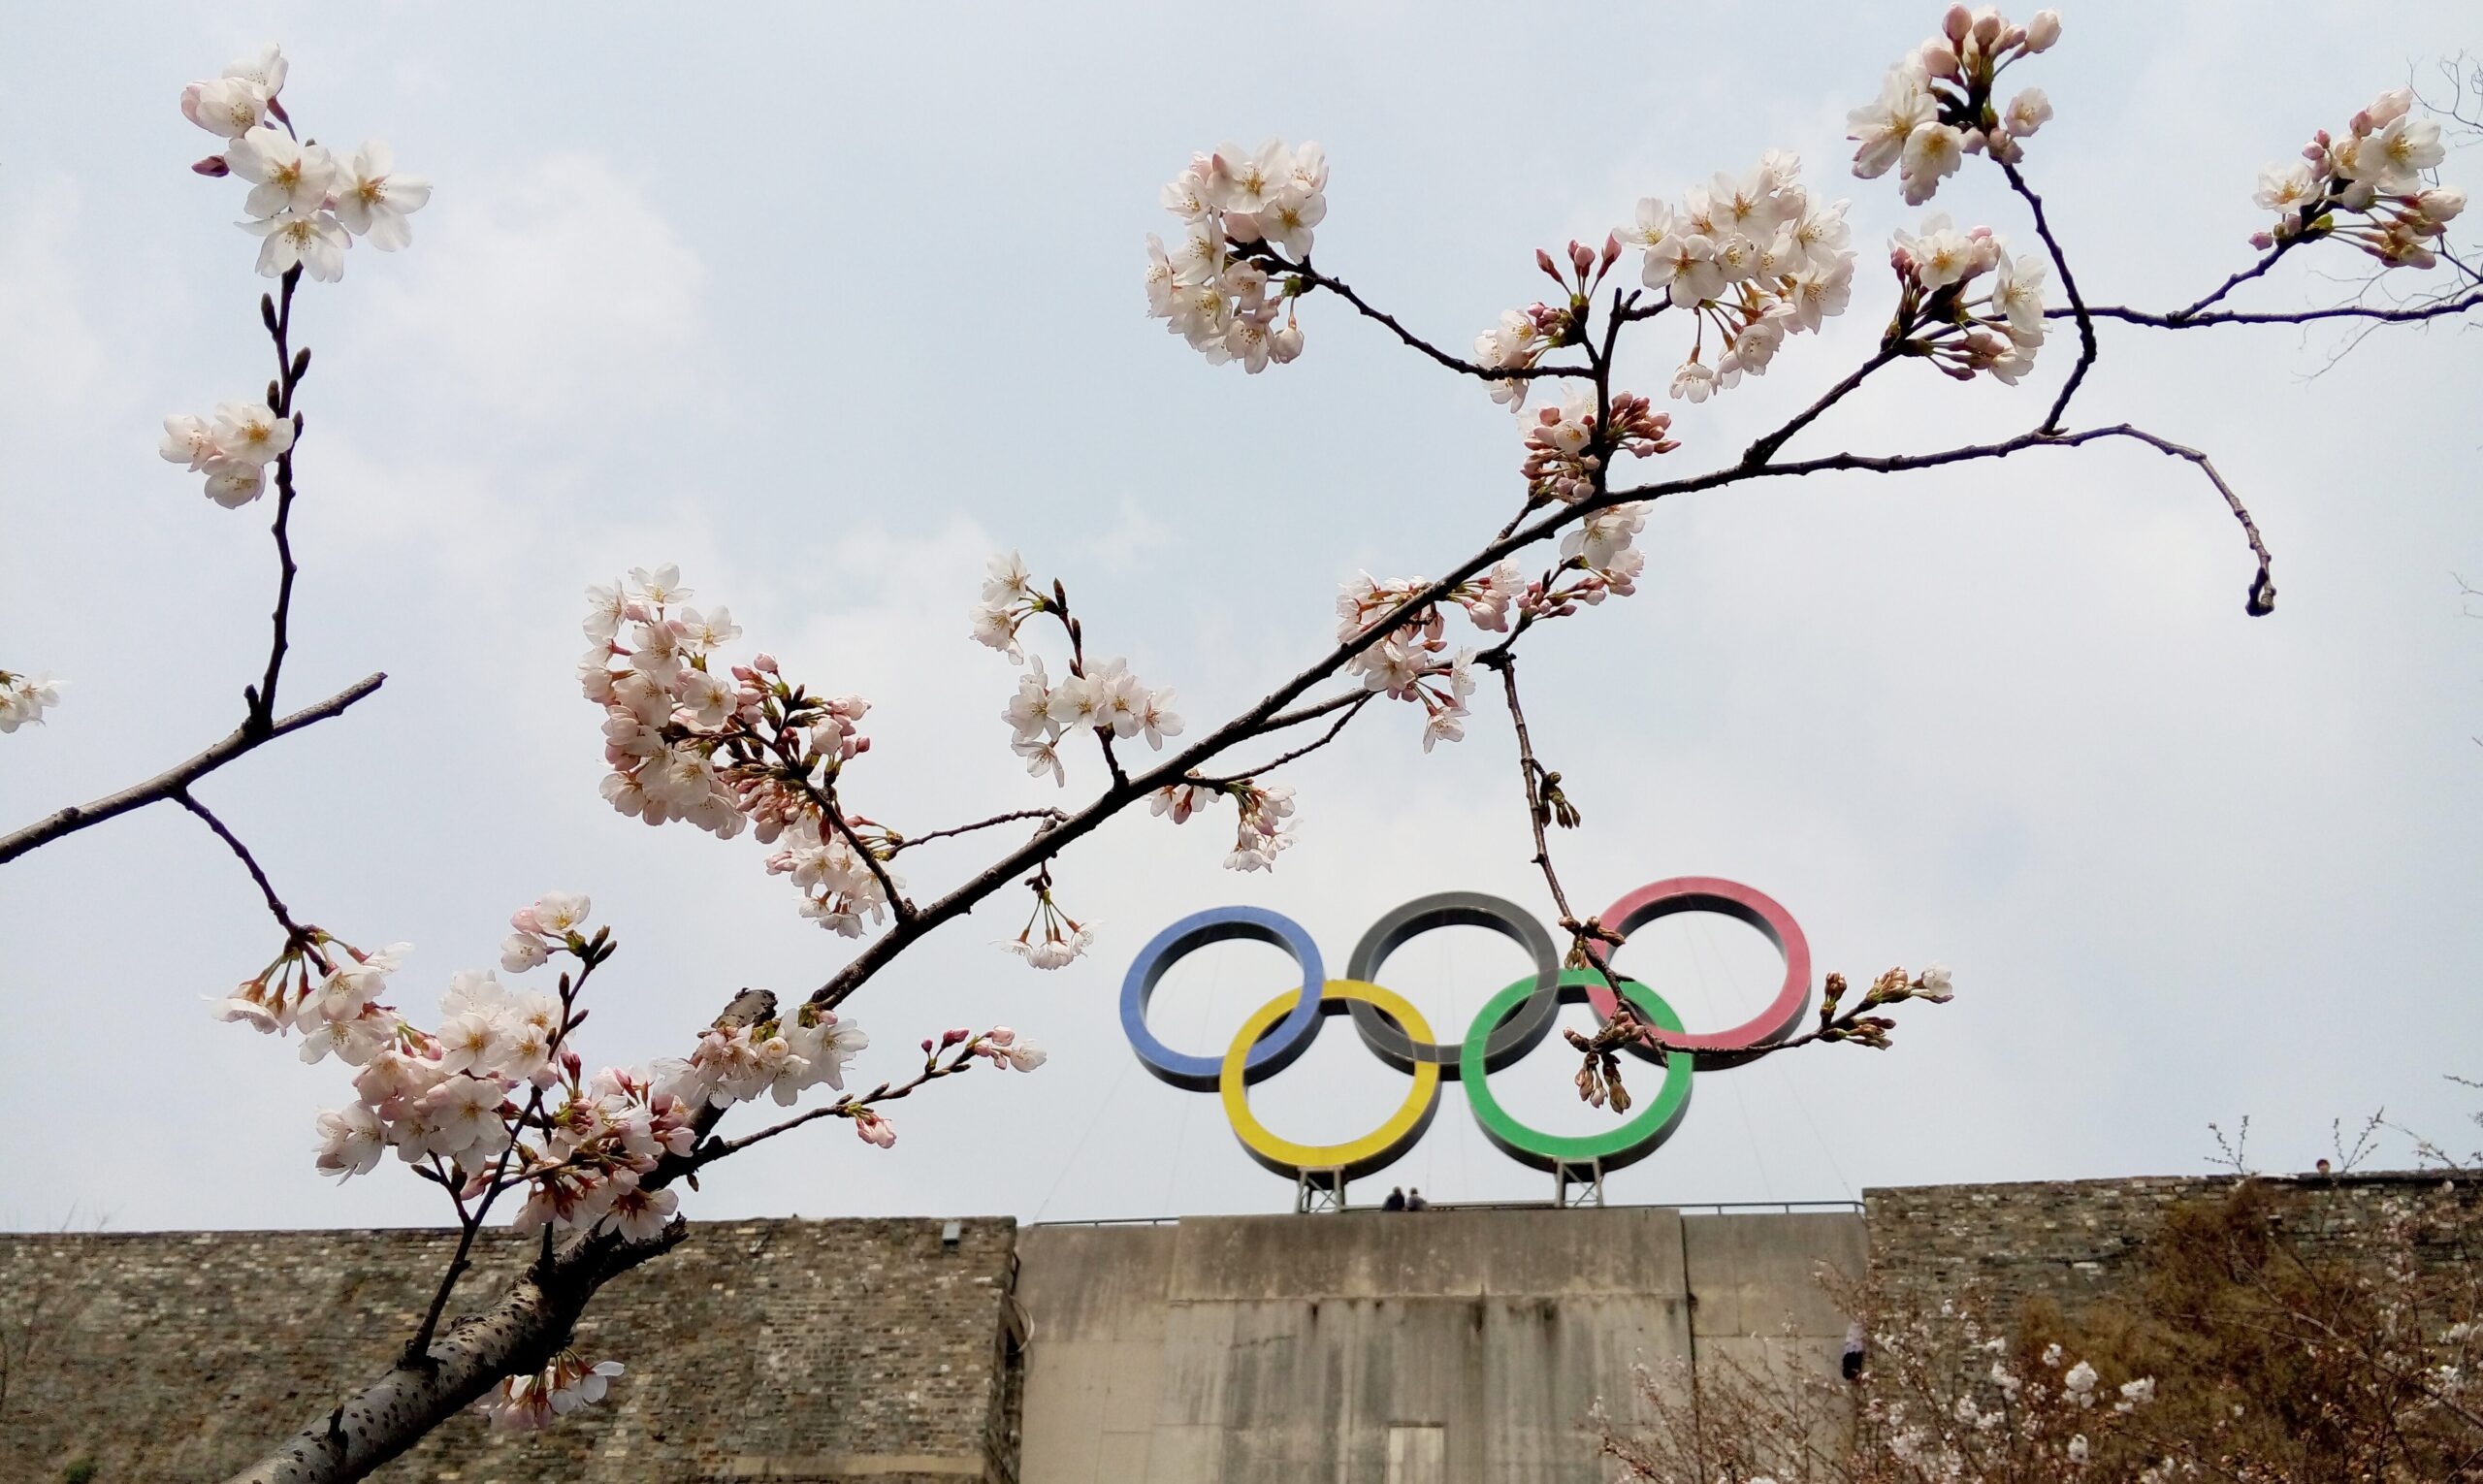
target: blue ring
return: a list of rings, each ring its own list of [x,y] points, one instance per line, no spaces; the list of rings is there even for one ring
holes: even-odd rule
[[[1149,942],[1131,964],[1121,990],[1120,1013],[1125,1034],[1143,1065],[1161,1081],[1188,1090],[1209,1092],[1218,1090],[1224,1056],[1178,1053],[1154,1037],[1145,1022],[1146,1008],[1157,984],[1174,964],[1189,952],[1212,943],[1238,939],[1264,942],[1284,950],[1296,962],[1305,990],[1293,1011],[1251,1048],[1244,1063],[1243,1081],[1253,1084],[1284,1069],[1307,1049],[1321,1025],[1325,971],[1317,947],[1306,930],[1281,914],[1256,907],[1235,906],[1205,910],[1175,922]]]

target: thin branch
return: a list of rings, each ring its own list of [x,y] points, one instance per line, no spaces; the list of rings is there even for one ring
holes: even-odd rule
[[[1886,345],[1813,403],[1783,426],[1754,441],[1745,453],[1742,463],[1745,468],[1760,466],[1771,460],[1787,441],[1849,395],[1877,371],[1907,354],[1903,341]]]
[[[843,812],[837,800],[832,782],[822,796],[804,781],[804,788],[818,796],[821,809],[852,850],[861,857],[883,893],[897,923],[902,924],[912,917],[915,910],[911,902],[903,896],[884,862],[862,840]]]
[[[842,1096],[833,1102],[814,1108],[748,1135],[732,1140],[705,1139],[697,1145],[687,1164],[693,1171],[817,1120],[827,1117],[852,1116],[855,1110],[904,1099],[928,1082],[971,1071],[984,1038],[977,1036],[959,1046],[948,1061],[938,1062],[936,1052],[926,1056],[922,1069],[909,1081],[894,1085],[884,1083],[865,1094]]]
[[[245,846],[220,820],[183,788],[175,791],[172,797],[206,824],[239,858],[262,892],[270,912],[287,934],[287,949],[308,945],[313,935],[294,919],[265,872]]]
[[[1284,271],[1300,274],[1307,283],[1331,291],[1350,304],[1357,311],[1390,330],[1405,344],[1451,371],[1489,381],[1523,380],[1541,378],[1594,378],[1595,372],[1590,367],[1537,366],[1518,368],[1489,368],[1450,355],[1413,334],[1392,315],[1376,308],[1341,280],[1320,274],[1306,259],[1299,263],[1283,263]]]
[[[933,840],[958,836],[1016,821],[1035,819],[1054,824],[1069,818],[1064,812],[1055,808],[1038,808],[1007,812],[970,823],[930,831],[923,834],[894,839],[890,847],[890,857],[903,851]]]
[[[275,461],[276,509],[271,529],[279,561],[279,586],[273,614],[270,657],[258,686],[244,690],[249,712],[245,726],[261,732],[272,726],[280,671],[288,650],[289,613],[297,572],[289,538],[289,519],[296,494],[293,478],[293,449],[289,446]],[[273,383],[273,410],[277,417],[290,419],[297,438],[304,424],[294,409],[294,393],[309,363],[307,350],[296,357],[289,349],[290,311],[302,270],[298,265],[284,273],[279,285],[280,302],[272,306],[263,296],[263,317],[274,344],[279,373]]]
[[[2301,324],[2333,319],[2349,319],[2387,323],[2409,323],[2455,315],[2483,306],[2483,291],[2475,291],[2430,304],[2407,307],[2380,307],[2353,305],[2291,311],[2215,311],[2196,314],[2183,309],[2162,314],[2116,306],[2094,306],[2087,311],[2091,317],[2163,329],[2186,329],[2218,325]],[[2065,317],[2069,311],[2054,308],[2047,311],[2048,317]]]
[[[2050,229],[2043,203],[2014,163],[2003,161],[2000,165],[2013,189],[2029,204],[2039,237],[2045,243],[2069,299],[2080,335],[2080,353],[2072,372],[2054,399],[2040,428],[2045,431],[2057,431],[2072,398],[2098,358],[2099,350],[2093,324],[2064,252]]]
[[[1550,811],[1542,798],[1541,782],[1546,775],[1532,747],[1531,735],[1520,699],[1514,654],[1501,647],[1488,662],[1500,671],[1506,703],[1518,747],[1522,782],[1535,851],[1532,861],[1541,871],[1560,916],[1561,925],[1576,934],[1579,926],[1553,863],[1546,831]],[[1608,984],[1612,976],[1601,955],[1595,955],[1594,961],[1604,970]]]
[[[2202,299],[2174,313],[2174,318],[2187,320],[2219,302],[2242,284],[2262,276],[2291,250],[2305,242],[2327,234],[2301,234],[2288,239],[2269,250],[2255,265],[2229,277],[2216,289]],[[2304,220],[2316,220],[2316,213],[2306,212]]]
[[[1345,727],[1378,693],[1367,690],[1353,697],[1328,728],[1313,741],[1281,754],[1268,762],[1243,771],[1220,777],[1201,778],[1196,782],[1207,787],[1220,787],[1251,780],[1308,755],[1336,740]]]
[[[84,805],[68,806],[34,823],[0,837],[0,863],[4,863],[63,836],[148,804],[173,798],[195,782],[265,743],[339,714],[380,688],[387,676],[376,672],[321,702],[274,722],[263,730],[254,730],[246,722],[219,742],[163,773]]]

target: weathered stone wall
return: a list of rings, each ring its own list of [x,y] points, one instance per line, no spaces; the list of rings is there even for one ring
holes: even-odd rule
[[[2241,1181],[2228,1176],[1901,1187],[1865,1191],[1872,1274],[1885,1287],[1933,1299],[1973,1282],[2006,1312],[2040,1295],[2073,1307],[2107,1296],[2131,1274],[2133,1264],[2172,1209],[2185,1203],[2226,1199]],[[2328,1250],[2348,1254],[2367,1245],[2390,1200],[2451,1201],[2468,1231],[2483,1209],[2483,1180],[2449,1184],[2438,1175],[2386,1174],[2262,1178],[2275,1225],[2309,1252]],[[2463,1249],[2443,1242],[2419,1249],[2428,1262],[2465,1261]]]
[[[1197,1219],[1153,1227],[1016,1229],[1009,1220],[966,1220],[952,1248],[938,1219],[699,1223],[687,1245],[608,1288],[581,1327],[580,1349],[631,1365],[607,1401],[540,1435],[497,1435],[460,1418],[379,1478],[467,1484],[693,1484],[760,1478],[828,1484],[1075,1484],[1386,1478],[1407,1484],[1483,1477],[1551,1484],[1600,1477],[1581,1426],[1587,1402],[1628,1398],[1630,1360],[1764,1354],[1788,1321],[1804,1364],[1832,1365],[1843,1321],[1810,1278],[1816,1267],[1870,1265],[1883,1283],[1933,1297],[1973,1279],[2004,1305],[2046,1294],[2075,1305],[2110,1292],[2176,1204],[2228,1195],[2232,1178],[2179,1178],[1870,1190],[1866,1215],[1686,1215],[1660,1209]],[[341,1384],[381,1371],[415,1324],[452,1246],[437,1231],[0,1236],[0,1484],[57,1484],[82,1459],[97,1484],[217,1480],[331,1405]],[[2437,1177],[2364,1176],[2273,1181],[2273,1220],[2305,1243],[2349,1252],[2367,1241],[2387,1201],[2411,1196],[2483,1215],[2483,1186],[2440,1194]],[[464,1291],[479,1305],[529,1254],[500,1240]],[[2445,1244],[2430,1260],[2468,1260]]]
[[[606,1401],[539,1435],[497,1433],[461,1418],[377,1478],[485,1484],[623,1480],[668,1484],[762,1478],[830,1484],[1007,1484],[1014,1478],[1016,1390],[1004,1363],[1016,1232],[1013,1220],[963,1221],[957,1245],[943,1244],[940,1220],[768,1221],[695,1225],[691,1242],[608,1287],[580,1326],[580,1350],[631,1365]],[[91,1460],[95,1484],[218,1480],[332,1405],[340,1381],[381,1371],[417,1323],[454,1242],[434,1231],[20,1236],[0,1240],[0,1325],[31,1341],[32,1359],[14,1364],[0,1420],[0,1482],[56,1484],[76,1462]],[[521,1243],[498,1242],[460,1292],[477,1306],[527,1259]]]

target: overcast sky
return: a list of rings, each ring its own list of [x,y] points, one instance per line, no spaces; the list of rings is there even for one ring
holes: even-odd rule
[[[176,112],[179,85],[274,38],[295,62],[285,101],[324,140],[383,137],[437,188],[405,254],[353,250],[343,283],[304,287],[299,597],[288,703],[386,668],[377,697],[202,785],[303,916],[359,943],[415,943],[397,1002],[428,1015],[452,970],[492,963],[509,911],[549,887],[588,891],[623,944],[583,1038],[591,1061],[674,1055],[741,984],[804,993],[854,951],[801,919],[757,845],[625,821],[599,800],[598,717],[571,681],[584,585],[665,560],[813,685],[875,701],[855,803],[911,832],[1057,798],[1010,758],[998,712],[1017,673],[965,636],[984,557],[1010,546],[1070,585],[1094,646],[1177,692],[1195,729],[1243,705],[1325,646],[1340,578],[1441,571],[1515,508],[1520,435],[1483,396],[1322,299],[1306,306],[1306,355],[1261,377],[1207,365],[1145,318],[1139,270],[1160,181],[1219,140],[1318,139],[1334,166],[1319,263],[1451,345],[1540,292],[1531,252],[1628,220],[1634,203],[1793,148],[1818,193],[1851,196],[1862,269],[1848,319],[1719,402],[1683,408],[1665,475],[1721,464],[1863,357],[1892,300],[1880,244],[1920,214],[1844,170],[1843,117],[1938,15],[1934,4],[1726,7],[1166,6],[596,8],[238,4],[18,8],[0,182],[0,663],[73,682],[51,725],[0,739],[0,825],[124,785],[221,735],[263,659],[273,570],[262,507],[225,513],[153,453],[160,417],[247,393],[267,369],[238,185],[186,173],[211,143]],[[2280,328],[2167,336],[2112,327],[2076,420],[2132,420],[2214,452],[2277,551],[2278,613],[2243,617],[2249,557],[2221,502],[2186,467],[2128,445],[1901,477],[1827,476],[1665,500],[1649,521],[1643,591],[1529,639],[1530,720],[1588,819],[1559,849],[1582,907],[1674,874],[1735,877],[1789,906],[1824,970],[1951,964],[1957,1002],[1905,1014],[1894,1051],[1822,1047],[1702,1078],[1676,1140],[1612,1184],[1627,1202],[1845,1199],[1868,1185],[2195,1172],[2244,1113],[2259,1163],[2301,1169],[2371,1110],[2453,1137],[2473,1105],[2443,1074],[2481,1075],[2483,635],[2450,573],[2483,577],[2474,339],[2450,327],[2376,337],[2324,375],[2339,338]],[[1419,892],[1489,889],[1541,911],[1504,719],[1424,757],[1411,708],[1383,707],[1300,772],[1300,843],[1272,877],[1225,873],[1221,825],[1126,820],[1060,862],[1063,902],[1100,931],[1087,961],[1043,976],[993,948],[1022,920],[1015,891],[914,952],[850,1006],[896,1074],[913,1040],[951,1024],[1011,1022],[1053,1049],[1040,1076],[950,1082],[898,1108],[891,1154],[827,1126],[715,1171],[692,1215],[1005,1212],[1047,1219],[1284,1209],[1292,1191],[1243,1158],[1214,1104],[1139,1071],[1114,1019],[1121,971],[1166,921],[1235,900],[1294,915],[1338,965],[1368,921]],[[18,1136],[0,1143],[0,1225],[136,1228],[428,1223],[445,1212],[395,1164],[337,1190],[310,1168],[311,1115],[346,1096],[343,1077],[204,1010],[276,947],[250,882],[192,818],[159,806],[0,868],[0,1065]],[[2062,46],[2023,70],[2058,108],[2027,165],[2095,300],[2170,307],[2248,262],[2256,170],[2478,34],[2465,6],[2073,5]],[[2060,342],[2018,390],[1894,369],[1796,448],[1920,449],[2026,426],[2070,362]],[[1657,933],[1624,956],[1700,1027],[1745,1019],[1777,971],[1755,934],[1719,921]],[[1394,1106],[1403,1085],[1336,1024],[1256,1105],[1295,1138],[1350,1138]],[[1159,1002],[1159,1034],[1205,1052],[1288,982],[1274,953],[1241,947],[1194,959]],[[1389,1176],[1443,1201],[1532,1197],[1545,1184],[1485,1145],[1453,1087],[1426,1142]],[[1409,947],[1385,976],[1450,1034],[1523,965],[1478,931]],[[1557,1129],[1594,1128],[1550,1048],[1495,1081],[1504,1102]],[[2246,290],[2258,307],[2324,303],[2360,260],[2332,246]],[[2022,211],[1976,161],[1937,205],[2033,244]],[[908,855],[918,898],[973,870],[978,845]],[[1630,384],[1658,392],[1680,349],[1668,328],[1627,362]]]

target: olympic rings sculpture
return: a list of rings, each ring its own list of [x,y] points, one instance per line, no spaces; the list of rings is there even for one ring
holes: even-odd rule
[[[1745,921],[1766,936],[1785,958],[1785,978],[1772,1003],[1743,1024],[1716,1032],[1688,1033],[1670,1005],[1646,984],[1616,975],[1637,1016],[1689,1054],[1665,1055],[1663,1084],[1618,1126],[1594,1135],[1563,1136],[1532,1128],[1509,1113],[1489,1090],[1488,1076],[1516,1062],[1551,1035],[1562,1004],[1585,1003],[1600,1025],[1611,1020],[1615,992],[1599,969],[1564,969],[1551,936],[1531,914],[1504,899],[1468,891],[1440,893],[1409,901],[1371,924],[1347,960],[1345,978],[1332,980],[1309,933],[1289,919],[1261,907],[1230,906],[1202,912],[1173,923],[1145,946],[1126,974],[1119,1006],[1125,1033],[1145,1068],[1175,1087],[1218,1094],[1228,1119],[1249,1157],[1274,1173],[1296,1178],[1314,1173],[1352,1179],[1387,1168],[1419,1142],[1436,1111],[1441,1081],[1460,1081],[1484,1136],[1518,1162],[1546,1172],[1590,1162],[1606,1172],[1642,1160],[1671,1137],[1689,1104],[1693,1070],[1730,1067],[1791,1033],[1811,1009],[1811,965],[1807,941],[1786,909],[1757,889],[1718,878],[1685,877],[1657,882],[1627,894],[1599,917],[1604,927],[1623,937],[1647,923],[1680,912],[1715,912]],[[1246,1089],[1287,1068],[1308,1048],[1328,1016],[1349,1015],[1361,1039],[1382,1062],[1410,1077],[1406,1099],[1379,1127],[1356,1139],[1330,1145],[1297,1144],[1267,1130],[1250,1110]],[[1253,1011],[1221,1056],[1185,1054],[1163,1045],[1145,1022],[1154,989],[1176,963],[1200,948],[1236,939],[1276,946],[1294,959],[1303,986],[1287,990]],[[1512,940],[1532,955],[1536,971],[1495,993],[1456,1043],[1440,1043],[1413,1005],[1376,982],[1390,954],[1426,932],[1452,925],[1483,926]],[[1659,1060],[1654,1045],[1638,1041],[1626,1048],[1643,1060]]]

